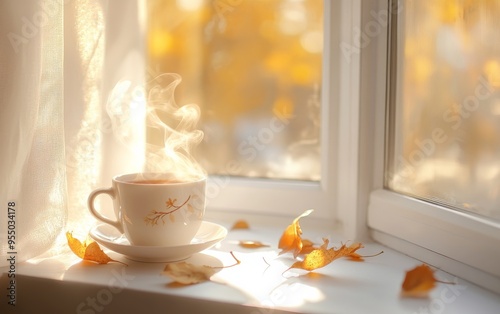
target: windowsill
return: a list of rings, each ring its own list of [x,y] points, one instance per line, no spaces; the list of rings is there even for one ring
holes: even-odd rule
[[[43,312],[64,313],[132,313],[145,310],[149,313],[225,313],[275,313],[286,312],[333,313],[497,313],[500,306],[500,296],[441,271],[436,271],[435,275],[440,281],[457,281],[457,285],[438,284],[431,293],[429,298],[421,299],[401,298],[399,292],[406,271],[421,263],[416,260],[376,243],[364,243],[366,247],[358,251],[363,255],[370,255],[383,250],[384,254],[358,262],[340,259],[308,275],[294,276],[295,272],[282,273],[293,263],[289,255],[277,256],[277,242],[282,232],[291,221],[280,219],[271,221],[266,216],[266,220],[249,218],[251,229],[229,231],[228,236],[216,247],[194,255],[186,261],[194,264],[221,265],[230,265],[234,263],[230,251],[241,261],[240,265],[223,269],[212,277],[212,281],[189,286],[174,286],[168,277],[160,275],[166,263],[143,263],[131,261],[116,253],[107,251],[111,258],[124,262],[127,266],[117,263],[103,265],[81,262],[73,253],[36,262],[31,261],[17,265],[16,273],[17,313]],[[320,228],[312,217],[301,219],[303,237],[319,243],[322,237],[328,237],[332,246],[348,241],[324,226]],[[261,241],[271,246],[258,249],[243,249],[236,244],[241,240]],[[227,218],[207,219],[219,223],[229,228],[236,219]],[[8,303],[4,294],[0,308],[2,313],[13,309]],[[2,268],[2,291],[5,291],[6,268]]]

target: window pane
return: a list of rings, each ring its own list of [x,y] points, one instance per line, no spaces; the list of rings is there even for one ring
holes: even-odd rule
[[[415,0],[403,2],[403,11],[398,15],[397,40],[397,78],[393,78],[394,94],[391,106],[391,125],[388,135],[392,143],[388,150],[388,170],[386,177],[386,184],[391,190],[480,214],[500,221],[500,43],[497,39],[500,32],[500,0],[473,1],[461,0]]]
[[[323,0],[264,0],[242,1],[219,0],[215,1],[151,0],[148,4],[148,73],[150,78],[164,72],[173,72],[181,75],[182,81],[175,93],[176,102],[180,105],[191,103],[199,105],[201,109],[200,127],[204,132],[204,139],[196,151],[196,158],[210,174],[224,174],[255,177],[303,180],[320,180],[320,101],[323,34]],[[156,141],[151,134],[148,141]]]

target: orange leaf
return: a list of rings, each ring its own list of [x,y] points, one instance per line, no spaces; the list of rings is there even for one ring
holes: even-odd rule
[[[279,241],[278,248],[282,249],[281,254],[288,252],[293,252],[294,257],[298,256],[302,250],[303,244],[301,237],[302,231],[299,222],[300,218],[307,216],[314,210],[309,209],[293,220],[292,224],[287,227],[281,237]]]
[[[371,255],[361,255],[355,252],[352,253],[347,256],[346,257],[353,261],[359,262],[364,261],[364,258],[370,257],[374,257],[379,255],[385,252],[383,251],[379,251],[381,252]]]
[[[299,261],[294,263],[289,269],[294,268],[305,269],[303,270],[311,271],[325,266],[329,264],[333,261],[340,258],[345,257],[349,257],[355,253],[359,249],[363,247],[361,243],[355,243],[348,247],[344,244],[337,250],[333,247],[329,249],[327,248],[329,243],[328,239],[323,239],[324,243],[320,248],[314,250],[310,253],[306,255],[303,261]]]
[[[249,224],[244,220],[239,220],[235,222],[231,229],[231,230],[240,229],[249,229]]]
[[[307,254],[311,252],[316,249],[318,248],[316,247],[314,247],[314,245],[312,241],[306,239],[302,239],[302,245],[303,243],[302,250],[301,248],[300,254]]]
[[[402,289],[401,294],[405,297],[427,297],[429,293],[435,286],[436,280],[434,277],[434,271],[428,266],[424,264],[418,266],[413,269],[406,272],[405,278],[402,284]]]
[[[239,244],[241,247],[253,249],[264,247],[268,247],[270,246],[259,241],[239,241]]]
[[[364,256],[362,256],[357,253],[353,253],[348,256],[347,257],[351,259],[353,261],[364,261]]]
[[[106,264],[110,262],[115,262],[122,263],[112,259],[101,250],[99,246],[96,242],[92,242],[88,243],[86,241],[83,243],[79,240],[73,237],[71,233],[67,231],[66,235],[69,246],[73,252],[79,257],[84,260],[91,261],[101,264]]]

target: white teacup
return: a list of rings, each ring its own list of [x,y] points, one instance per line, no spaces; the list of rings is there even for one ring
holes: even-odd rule
[[[137,173],[115,176],[112,181],[112,187],[97,189],[91,192],[88,199],[89,210],[96,219],[113,226],[123,233],[132,245],[143,246],[173,246],[189,244],[196,234],[201,225],[205,210],[205,198],[206,178],[193,181],[184,181],[174,180],[169,174],[149,173]],[[112,220],[101,215],[94,207],[94,200],[100,194],[108,194],[113,200],[114,212],[118,220]]]

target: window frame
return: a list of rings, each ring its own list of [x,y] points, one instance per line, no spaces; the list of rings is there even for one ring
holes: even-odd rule
[[[238,212],[248,212],[254,214],[270,214],[280,216],[295,216],[307,209],[311,208],[315,210],[314,216],[321,219],[326,218],[333,222],[335,218],[337,182],[336,178],[337,160],[334,148],[337,147],[339,129],[337,106],[339,95],[339,84],[338,73],[332,69],[338,68],[338,57],[335,52],[338,43],[340,22],[329,17],[339,16],[340,2],[324,0],[324,37],[322,75],[321,104],[321,131],[320,135],[321,163],[321,180],[317,182],[309,181],[249,178],[225,175],[209,175],[207,182],[207,210]],[[227,164],[228,172],[231,173],[230,169],[231,165]]]
[[[398,5],[404,4],[404,0],[339,0],[331,1],[325,0],[322,100],[321,149],[321,182],[310,182],[218,176],[209,176],[207,194],[207,211],[255,214],[265,216],[281,216],[292,217],[310,208],[316,209],[314,216],[331,225],[347,239],[366,241],[371,239],[500,294],[500,270],[494,266],[500,264],[500,251],[496,250],[500,245],[500,225],[471,213],[455,211],[384,189],[386,126],[389,119],[386,115],[387,102],[394,91],[389,83],[396,69],[389,67],[389,60],[394,52],[389,35],[395,21],[392,14],[382,15]]]
[[[451,209],[394,192],[384,188],[385,145],[389,139],[386,132],[390,117],[387,109],[390,101],[393,101],[395,92],[394,85],[397,69],[391,67],[390,58],[394,56],[396,45],[390,32],[396,30],[398,14],[389,17],[388,33],[373,40],[373,45],[362,51],[362,61],[371,64],[369,55],[377,49],[386,50],[386,59],[378,55],[376,62],[386,66],[386,96],[377,98],[375,105],[377,113],[374,126],[362,128],[366,138],[372,138],[373,142],[372,186],[366,215],[369,234],[374,240],[488,289],[500,294],[500,251],[494,248],[500,247],[500,224],[475,214]],[[366,11],[375,9],[373,5],[368,5],[364,2],[360,14],[363,18],[362,24],[366,25],[373,19]],[[388,0],[378,2],[378,7],[388,8],[395,3],[404,5],[404,1]],[[368,76],[366,69],[362,69],[361,77]],[[364,102],[362,105],[365,111],[370,104]],[[368,85],[377,83],[368,82]]]

